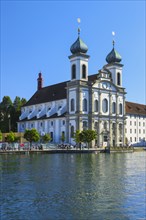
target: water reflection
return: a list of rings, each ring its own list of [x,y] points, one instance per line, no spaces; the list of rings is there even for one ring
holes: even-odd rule
[[[72,219],[78,220],[95,219],[99,220],[106,219],[128,219],[145,219],[145,170],[145,152],[140,153],[120,154],[56,154],[52,155],[46,154],[14,155],[0,155],[1,173],[1,200],[2,204],[1,213],[1,219],[33,219],[37,220]]]

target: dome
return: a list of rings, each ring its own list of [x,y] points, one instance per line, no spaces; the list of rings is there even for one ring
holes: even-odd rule
[[[82,41],[80,37],[79,36],[75,42],[74,42],[70,48],[70,50],[72,54],[81,53],[86,53],[88,50],[88,48],[86,44]]]
[[[106,60],[108,64],[118,62],[118,63],[121,62],[122,58],[118,52],[113,48],[111,52],[107,55]]]

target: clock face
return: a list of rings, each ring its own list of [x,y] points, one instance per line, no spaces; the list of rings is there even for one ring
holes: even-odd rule
[[[105,90],[108,86],[107,83],[103,83],[102,86]]]

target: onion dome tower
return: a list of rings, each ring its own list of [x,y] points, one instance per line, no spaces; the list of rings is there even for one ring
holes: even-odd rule
[[[108,64],[113,63],[120,63],[122,59],[122,58],[119,53],[115,50],[114,45],[115,43],[113,39],[113,48],[111,52],[107,55],[106,60]]]
[[[88,50],[88,48],[87,46],[80,37],[80,28],[78,28],[78,37],[76,41],[71,45],[70,50],[72,54],[72,55],[69,56],[70,61],[71,65],[71,81],[77,80],[81,80],[86,81],[88,80],[88,61],[90,56],[86,54]],[[80,19],[79,18],[78,23],[80,23]]]
[[[114,84],[119,87],[122,87],[122,70],[123,64],[120,63],[122,59],[121,55],[116,51],[114,45],[115,47],[115,42],[113,39],[113,48],[110,53],[106,56],[106,60],[108,64],[105,67],[110,71],[112,75],[112,79]]]

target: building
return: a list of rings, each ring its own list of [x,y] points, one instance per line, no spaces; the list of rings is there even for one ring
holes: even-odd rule
[[[124,146],[128,143],[136,143],[141,140],[145,140],[146,106],[127,102],[125,100],[126,91],[122,84],[122,78],[123,64],[120,63],[122,59],[119,53],[115,49],[114,40],[113,43],[113,48],[106,58],[106,63],[98,73],[93,75],[89,75],[88,70],[88,61],[90,57],[87,53],[88,49],[87,45],[82,40],[80,37],[80,30],[79,31],[77,40],[72,45],[70,49],[71,53],[69,57],[70,63],[70,80],[53,85],[43,87],[43,81],[41,72],[39,74],[37,86],[37,90],[27,103],[21,109],[22,112],[18,124],[18,132],[23,132],[27,129],[36,128],[42,136],[46,133],[50,133],[53,143],[60,143],[62,134],[64,134],[67,143],[75,144],[73,136],[76,130],[92,129],[97,131],[97,140],[92,144],[97,147],[106,146]],[[131,127],[137,120],[135,128]],[[138,108],[140,108],[139,112],[137,114]]]

